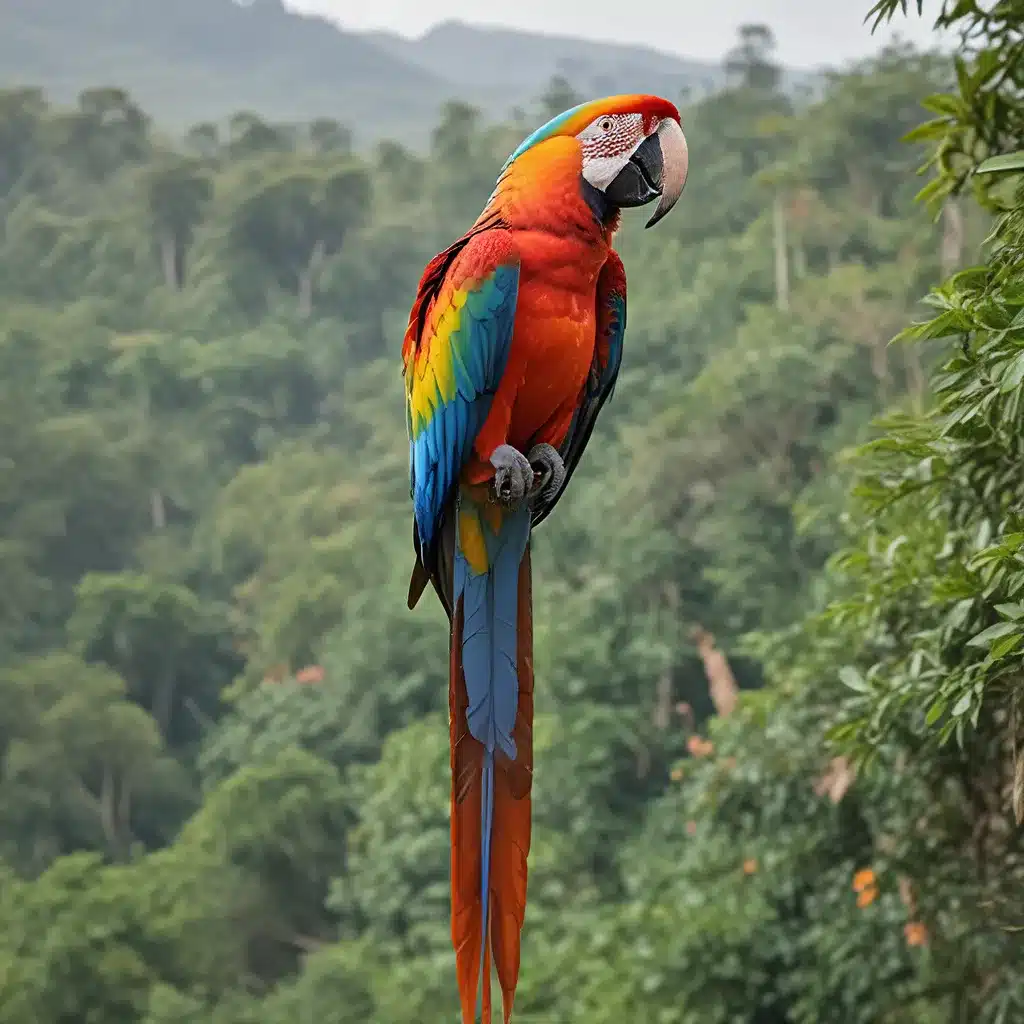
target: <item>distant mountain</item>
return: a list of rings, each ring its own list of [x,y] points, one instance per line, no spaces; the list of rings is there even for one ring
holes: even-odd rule
[[[148,111],[172,127],[207,119],[219,119],[239,109],[252,109],[269,118],[288,120],[333,115],[375,135],[393,133],[421,119],[430,124],[442,99],[453,87],[420,67],[386,52],[366,37],[340,31],[328,22],[288,12],[278,0],[256,0],[244,6],[229,0],[0,0],[0,86],[40,84],[56,99],[68,100],[84,87],[115,84],[129,89]]]
[[[0,86],[40,85],[55,99],[68,102],[83,88],[114,84],[128,89],[151,114],[172,129],[203,120],[219,120],[236,111],[249,109],[273,120],[301,120],[330,115],[350,125],[363,143],[382,136],[400,136],[413,145],[424,142],[443,102],[456,97],[479,105],[491,117],[501,117],[516,107],[529,108],[556,74],[562,75],[579,91],[590,95],[627,91],[658,92],[674,98],[686,87],[702,92],[722,84],[722,70],[714,65],[673,57],[655,50],[446,23],[414,41],[386,33],[350,33],[323,19],[296,14],[275,0],[0,0]]]
[[[509,106],[534,100],[554,75],[564,76],[580,93],[593,96],[625,92],[653,92],[675,97],[686,87],[706,91],[720,86],[724,77],[720,65],[675,57],[646,47],[591,42],[567,37],[543,35],[508,29],[477,27],[450,20],[437,26],[418,39],[409,39],[390,33],[374,33],[370,36],[381,48],[438,77],[444,78],[469,90],[484,88],[503,93]]]

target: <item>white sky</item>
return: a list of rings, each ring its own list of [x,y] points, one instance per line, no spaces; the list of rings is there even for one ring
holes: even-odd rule
[[[285,0],[286,4],[298,10],[325,15],[346,28],[360,30],[383,28],[416,37],[433,25],[452,18],[472,23],[497,25],[606,41],[640,43],[680,55],[711,60],[719,59],[732,44],[738,25],[748,22],[767,22],[778,36],[778,58],[789,66],[803,68],[837,64],[873,53],[893,34],[891,29],[872,36],[863,19],[874,0],[604,0],[507,0],[503,5],[485,5],[476,0]],[[924,17],[918,17],[914,3],[909,16],[898,15],[893,23],[904,37],[924,46],[934,39],[931,27],[938,0],[926,0]]]

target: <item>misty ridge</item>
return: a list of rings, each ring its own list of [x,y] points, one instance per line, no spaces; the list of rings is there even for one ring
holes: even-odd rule
[[[475,105],[488,119],[505,120],[530,107],[553,77],[562,76],[582,95],[606,95],[623,92],[702,96],[723,87],[727,76],[722,65],[677,57],[643,47],[611,44],[445,22],[415,41],[388,32],[350,33],[324,19],[290,12],[277,0],[175,0],[174,4],[153,0],[0,0],[0,87],[39,85],[57,102],[71,102],[81,90],[101,84],[125,88],[165,127],[178,130],[199,121],[222,120],[239,110],[253,110],[272,120],[301,121],[319,117],[334,117],[354,129],[357,145],[391,136],[417,147],[427,140],[442,104],[455,98]],[[783,86],[804,89],[815,77],[805,72],[786,72]]]

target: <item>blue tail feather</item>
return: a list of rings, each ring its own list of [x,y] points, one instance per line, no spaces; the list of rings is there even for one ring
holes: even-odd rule
[[[513,512],[504,512],[501,528],[495,536],[484,519],[484,533],[489,565],[487,573],[475,574],[458,543],[455,554],[454,601],[463,600],[462,664],[468,700],[467,723],[470,734],[484,747],[481,807],[481,885],[482,907],[481,982],[478,992],[478,1014],[482,998],[486,958],[489,893],[490,854],[493,827],[495,752],[499,750],[513,762],[517,757],[513,734],[518,706],[517,631],[518,588],[520,565],[529,540],[531,520],[529,508]]]
[[[489,902],[489,873],[491,842],[493,826],[494,796],[494,760],[493,751],[487,751],[484,758],[481,792],[481,814],[482,820],[481,841],[482,915],[480,985],[478,992],[477,1013],[481,1013],[485,972],[487,961],[486,955],[488,936]]]

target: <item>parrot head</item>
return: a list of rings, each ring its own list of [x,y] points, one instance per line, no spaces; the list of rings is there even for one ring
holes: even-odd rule
[[[676,203],[685,185],[688,169],[688,149],[678,110],[670,101],[650,95],[622,95],[583,103],[559,115],[531,134],[511,155],[505,165],[506,169],[522,154],[555,138],[574,138],[580,146],[583,182],[603,196],[605,202],[614,208],[639,207],[658,199],[658,205],[646,226],[651,227],[663,218]]]

